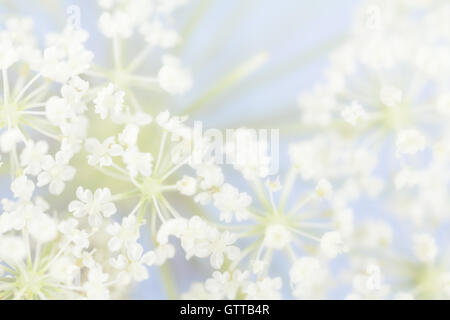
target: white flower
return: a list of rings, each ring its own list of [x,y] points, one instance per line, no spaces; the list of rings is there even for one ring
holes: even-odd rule
[[[140,152],[137,147],[129,147],[123,152],[122,157],[123,160],[126,165],[127,171],[129,172],[130,176],[135,177],[139,174],[145,177],[150,176],[152,172],[152,168],[153,156],[149,153]]]
[[[388,248],[392,244],[393,236],[393,230],[391,226],[387,222],[374,220],[370,220],[359,226],[358,233],[362,236],[358,240],[359,244],[369,248],[376,248],[381,247]]]
[[[94,100],[95,108],[95,113],[100,114],[101,119],[105,119],[109,115],[113,116],[117,116],[121,114],[123,109],[125,92],[118,90],[111,82],[108,86],[102,89]]]
[[[181,241],[181,245],[184,250],[186,254],[186,259],[190,259],[193,255],[194,256],[202,258],[208,257],[211,253],[211,241],[217,239],[217,230],[213,228],[205,221],[198,216],[194,216],[187,221],[187,227],[182,228],[183,224],[179,223],[174,225],[172,231],[175,236],[179,235]]]
[[[278,224],[274,225],[271,225],[266,228],[264,236],[264,243],[267,247],[277,249],[282,249],[288,245],[291,241],[291,234],[289,230],[285,226]]]
[[[196,170],[197,175],[201,180],[199,187],[203,190],[207,190],[215,187],[219,187],[223,184],[224,180],[224,176],[220,167],[210,164],[200,165]]]
[[[255,275],[259,275],[263,272],[267,265],[267,264],[265,261],[261,260],[256,260],[251,263],[252,271]]]
[[[380,100],[385,106],[390,107],[397,107],[402,101],[403,94],[401,89],[394,87],[387,86],[383,86],[380,90]]]
[[[140,31],[144,35],[146,42],[150,45],[155,46],[159,46],[163,48],[171,48],[175,46],[179,42],[180,38],[177,32],[173,30],[165,28],[159,20],[155,20],[151,23],[145,23],[141,26]]]
[[[11,190],[16,198],[18,198],[23,201],[29,201],[31,198],[33,194],[35,187],[34,183],[30,180],[29,181],[25,175],[24,175],[17,178],[12,182],[11,186]]]
[[[74,260],[71,256],[67,255],[62,255],[55,260],[51,265],[49,269],[49,274],[53,280],[57,281],[69,286],[69,285],[73,284],[74,280],[79,275],[80,269],[75,265]]]
[[[340,233],[335,231],[331,232],[326,232],[322,237],[320,241],[320,248],[323,254],[328,258],[333,258],[337,256],[337,255],[346,251],[347,251],[347,246],[344,242]]]
[[[361,120],[365,120],[364,119],[367,115],[365,111],[359,103],[355,101],[353,101],[351,105],[344,108],[342,112],[341,111],[341,115],[345,121],[354,126]]]
[[[139,225],[134,215],[130,215],[122,218],[122,224],[115,222],[107,227],[107,233],[111,236],[108,242],[108,246],[109,250],[113,252],[119,250],[128,243],[136,242],[139,237]]]
[[[139,282],[144,280],[148,278],[148,273],[146,267],[143,265],[150,265],[151,257],[150,251],[143,255],[143,247],[137,243],[132,242],[127,244],[126,255],[119,255],[116,259],[112,258],[110,261],[111,265],[115,268],[121,270],[131,279]]]
[[[115,137],[109,137],[101,143],[95,138],[90,138],[86,140],[85,148],[88,153],[90,153],[88,157],[88,164],[92,166],[97,166],[97,165],[101,167],[106,166],[111,166],[113,162],[111,157],[119,156],[123,154],[123,149],[120,145],[115,142]]]
[[[40,243],[46,243],[51,241],[55,239],[57,235],[57,225],[54,219],[48,215],[43,213],[35,212],[34,216],[30,219],[27,225],[30,235]]]
[[[383,283],[383,275],[381,269],[377,263],[371,262],[364,262],[361,266],[359,271],[353,276],[352,282],[354,293],[347,298],[356,299],[385,299],[389,291],[389,287]]]
[[[232,272],[227,271],[222,273],[223,272],[216,271],[213,273],[212,278],[208,279],[205,283],[205,288],[209,291],[215,295],[229,299],[236,299],[236,296],[239,290],[244,286],[249,275],[247,271],[243,272],[237,269]]]
[[[131,18],[127,13],[120,11],[114,11],[113,13],[105,12],[100,16],[99,21],[99,26],[100,30],[106,37],[111,38],[117,37],[122,38],[127,38],[132,35],[133,27],[133,22]]]
[[[89,240],[89,234],[85,230],[81,230],[78,226],[79,224],[77,220],[72,218],[69,218],[59,224],[58,229],[65,236],[65,240],[72,245],[72,253],[77,257],[81,257],[82,251],[88,248],[90,243]]]
[[[176,218],[178,219],[171,219],[164,222],[159,229],[157,235],[157,241],[160,245],[169,243],[168,242],[168,238],[172,235],[176,237],[181,237],[182,234],[187,230],[188,226],[188,222],[186,219],[180,218]],[[192,219],[197,220],[201,218],[197,217],[194,217],[190,219]]]
[[[69,160],[66,155],[62,154],[64,153],[60,151],[56,153],[54,159],[51,155],[46,155],[43,160],[42,167],[43,171],[38,175],[38,179],[37,186],[40,187],[49,184],[49,189],[50,193],[58,195],[62,192],[65,186],[65,182],[72,180],[74,178],[76,170],[72,167],[68,165]]]
[[[138,125],[132,124],[128,124],[124,129],[118,136],[118,140],[121,145],[126,146],[135,146],[137,143],[139,132],[140,130]]]
[[[6,35],[8,34],[3,34],[1,35],[0,36],[0,67],[3,69],[7,69],[17,61],[19,60],[19,54],[15,47],[14,49],[11,39]]]
[[[328,271],[317,258],[311,257],[302,257],[296,261],[292,266],[289,273],[291,284],[293,288],[293,294],[298,298],[303,298],[310,299],[313,297],[320,297],[326,283]]]
[[[110,298],[110,293],[106,284],[107,280],[109,279],[109,275],[106,273],[104,273],[100,265],[96,265],[95,267],[90,269],[88,273],[88,281],[83,285],[83,289],[84,289],[88,298],[89,299],[102,300]]]
[[[256,281],[258,282],[248,284],[244,290],[243,290],[246,295],[246,299],[253,300],[277,300],[281,298],[280,290],[282,286],[281,278],[267,278],[269,277]]]
[[[76,191],[76,195],[79,200],[75,200],[70,203],[68,208],[69,212],[72,212],[75,217],[79,218],[83,217],[87,215],[89,223],[91,227],[99,227],[102,222],[102,216],[108,218],[115,214],[117,210],[114,204],[111,200],[111,194],[109,188],[97,189],[93,195],[91,190],[86,189],[86,190],[79,186]]]
[[[21,237],[9,236],[1,236],[0,247],[0,260],[8,262],[17,262],[23,259],[26,255],[27,249],[24,241]]]
[[[61,91],[61,95],[69,106],[72,111],[77,114],[80,114],[87,110],[86,103],[82,99],[87,92],[89,88],[89,83],[77,76],[70,78],[67,84],[62,86]]]
[[[159,246],[155,249],[154,250],[149,252],[147,258],[147,264],[150,265],[155,265],[160,266],[164,264],[166,260],[167,260],[174,257],[175,253],[175,248],[170,244],[164,244]]]
[[[20,155],[20,162],[21,166],[25,167],[25,173],[33,175],[37,175],[41,172],[42,168],[42,163],[44,158],[48,151],[48,145],[46,141],[41,141],[35,142],[29,139],[25,147]]]
[[[76,76],[88,70],[93,59],[93,53],[84,48],[84,43],[88,37],[88,33],[82,29],[76,28],[66,27],[64,31],[60,34],[48,34],[46,37],[46,42],[48,46],[44,51],[43,56],[37,59],[37,63],[39,66],[39,70],[43,76],[53,79],[55,81],[63,83],[72,77]]]
[[[246,193],[241,193],[235,188],[229,184],[224,184],[220,189],[220,191],[213,194],[214,204],[220,211],[220,219],[227,222],[230,222],[234,214],[237,220],[239,221],[247,219],[249,215],[248,208],[252,201],[251,197]]]
[[[190,74],[188,70],[183,67],[178,59],[172,56],[163,56],[163,65],[158,74],[158,80],[161,87],[168,92],[172,94],[182,94],[188,91],[192,86],[192,82]]]
[[[418,259],[422,262],[433,262],[437,255],[438,251],[436,243],[434,238],[429,234],[418,234],[413,236],[413,247],[414,253],[417,259]]]
[[[354,216],[352,210],[349,208],[344,208],[346,209],[341,209],[336,212],[333,217],[333,221],[336,229],[343,237],[347,237],[351,235],[354,230],[355,225],[354,224]]]
[[[18,129],[14,128],[12,128],[3,132],[0,136],[0,150],[5,153],[11,152],[16,146],[16,144],[22,141],[21,135]]]
[[[426,145],[426,141],[424,136],[418,131],[413,129],[405,130],[400,132],[397,138],[396,143],[397,151],[401,154],[407,154],[412,155],[424,149]]]
[[[188,128],[182,123],[188,118],[185,116],[182,117],[178,116],[173,116],[166,110],[167,111],[160,112],[156,117],[156,123],[162,128],[174,134],[173,138],[171,139],[175,139],[176,134],[177,135],[182,137],[185,133],[185,132]]]
[[[66,120],[74,115],[70,107],[67,103],[65,99],[59,97],[53,96],[47,101],[45,110],[47,119],[54,124],[60,126],[64,124]]]
[[[182,194],[184,195],[191,196],[195,194],[197,190],[197,183],[196,179],[188,176],[183,176],[183,178],[176,183],[177,190]]]
[[[330,196],[332,192],[332,186],[330,182],[324,179],[323,179],[319,181],[316,187],[316,195],[322,198],[326,198]]]
[[[225,254],[229,260],[233,261],[238,258],[240,253],[240,249],[236,246],[231,245],[236,241],[236,236],[227,231],[221,233],[217,232],[215,238],[211,241],[210,248],[211,253],[210,262],[212,267],[218,269],[223,265],[224,259]]]

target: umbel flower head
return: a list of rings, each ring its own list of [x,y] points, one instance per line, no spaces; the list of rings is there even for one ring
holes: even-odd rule
[[[376,0],[361,4],[348,37],[329,53],[330,62],[320,83],[300,94],[298,131],[305,134],[296,135],[281,152],[291,163],[282,158],[281,178],[270,171],[278,155],[271,155],[268,141],[254,139],[253,130],[241,125],[221,147],[229,162],[224,164],[210,152],[216,142],[212,136],[198,137],[190,121],[195,111],[267,60],[265,54],[260,54],[227,75],[198,101],[179,112],[160,96],[176,96],[181,103],[194,84],[194,69],[178,55],[183,33],[175,30],[175,10],[190,2],[186,0],[99,0],[98,29],[112,49],[98,62],[87,46],[89,33],[71,22],[58,33],[46,33],[42,46],[29,18],[8,18],[0,27],[0,150],[7,177],[1,177],[10,190],[1,199],[0,224],[0,299],[96,299],[129,298],[133,286],[159,274],[170,298],[203,299],[312,299],[337,298],[360,299],[448,299],[450,295],[449,255],[445,247],[445,228],[448,221],[449,164],[450,158],[448,122],[449,94],[449,4],[445,1]],[[181,265],[186,273],[196,266],[196,280],[183,272],[183,288],[174,288],[181,275],[170,273],[172,265]]]

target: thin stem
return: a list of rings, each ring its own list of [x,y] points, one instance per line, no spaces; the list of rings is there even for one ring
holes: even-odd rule
[[[118,37],[116,35],[113,40],[113,45],[114,63],[116,68],[120,70],[122,69],[121,61],[121,57],[120,44]]]
[[[2,72],[3,90],[3,102],[6,108],[7,105],[8,107],[9,95],[9,85],[7,71],[5,68],[2,68]]]
[[[302,231],[298,230],[294,228],[290,228],[290,230],[297,234],[309,239],[320,242],[321,240],[321,239],[317,237]]]
[[[293,215],[299,211],[297,210],[299,210],[311,201],[315,199],[317,197],[315,193],[313,193],[303,198],[305,199],[300,199],[297,203],[289,213],[288,215]]]
[[[167,133],[168,132],[164,131],[160,146],[160,147],[157,160],[154,169],[154,175],[156,175],[158,171],[159,167],[162,157],[164,149],[166,142],[167,137]]]
[[[139,67],[150,52],[151,52],[152,46],[148,45],[132,60],[132,61],[126,68],[128,72],[132,72],[133,71],[138,67]]]
[[[177,298],[178,294],[177,293],[178,291],[174,280],[175,278],[171,269],[169,262],[167,262],[160,266],[161,275],[163,282],[168,298],[173,300]]]
[[[164,204],[172,215],[176,218],[182,217],[181,216],[177,211],[177,210],[173,208],[164,196],[160,195],[159,198]]]
[[[178,164],[171,169],[161,178],[161,182],[163,182],[171,175],[182,166],[186,164],[186,163],[190,161],[191,157],[189,156],[183,161]]]
[[[152,198],[153,203],[159,218],[160,218],[163,223],[165,222],[165,220],[162,214],[156,199],[154,195]]]
[[[42,74],[38,73],[22,88],[22,89],[16,97],[14,101],[16,104],[19,100],[20,102],[20,99],[25,93],[33,84],[40,76]]]
[[[297,171],[294,169],[290,169],[285,180],[282,193],[280,200],[280,211],[283,211],[285,207],[286,203],[294,185],[297,175]]]
[[[271,212],[272,210],[271,204],[270,204],[265,195],[264,188],[262,185],[261,181],[258,179],[256,179],[251,185],[253,188],[255,192],[255,193],[259,200],[268,212]]]

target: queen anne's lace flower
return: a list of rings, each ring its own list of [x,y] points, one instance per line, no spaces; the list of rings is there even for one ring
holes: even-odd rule
[[[37,180],[38,178],[37,186],[41,187],[48,184],[50,193],[55,194],[59,194],[63,191],[66,182],[72,180],[77,170],[68,164],[69,160],[67,156],[61,151],[56,153],[55,157],[48,155],[43,159],[42,168],[42,172],[38,175]]]
[[[333,48],[323,81],[299,96],[300,122],[291,129],[309,133],[296,136],[287,149],[292,166],[281,168],[281,178],[270,174],[276,159],[271,157],[267,141],[259,141],[248,127],[235,130],[221,149],[230,161],[228,169],[209,153],[213,138],[197,138],[187,116],[208,103],[211,96],[254,67],[247,65],[232,72],[216,87],[184,110],[171,108],[165,95],[183,96],[193,88],[193,73],[176,54],[181,50],[183,32],[177,32],[172,23],[179,20],[171,14],[189,0],[98,0],[101,11],[97,22],[101,33],[111,43],[112,52],[110,66],[92,65],[94,54],[85,47],[89,33],[70,23],[59,33],[46,33],[44,47],[35,38],[31,19],[9,17],[0,28],[0,145],[2,168],[11,175],[9,195],[2,198],[0,216],[0,299],[102,299],[123,298],[134,284],[159,275],[153,270],[160,267],[171,298],[233,299],[334,298],[335,291],[349,299],[450,299],[449,259],[436,228],[448,220],[450,168],[448,75],[450,71],[448,21],[450,6],[444,1],[377,0],[362,4],[348,37]],[[194,282],[182,296],[170,286],[172,258],[178,263],[183,259],[203,266],[202,282]],[[397,248],[399,229],[411,227],[413,232],[403,232],[402,251]],[[234,181],[230,181],[227,169],[237,171]],[[151,68],[143,67],[148,59],[157,64]],[[133,44],[138,50],[123,50]],[[361,210],[360,202],[369,204]]]
[[[289,273],[291,285],[293,286],[293,294],[299,298],[309,298],[313,297],[318,298],[322,296],[325,289],[328,274],[328,270],[324,267],[323,263],[316,258],[312,257],[302,257],[295,262],[291,268]]]
[[[159,83],[162,88],[170,93],[175,94],[182,94],[186,92],[191,88],[192,84],[190,75],[188,70],[182,67],[177,59],[171,56],[164,56],[163,59],[163,65],[159,71],[158,75],[158,79]]]
[[[123,108],[124,100],[124,91],[117,91],[113,84],[110,83],[109,85],[101,90],[94,101],[95,107],[95,112],[100,115],[101,119],[105,119],[109,115],[114,118],[120,116]]]
[[[73,213],[76,218],[80,218],[87,215],[89,223],[92,227],[99,227],[102,222],[102,216],[108,218],[115,214],[117,210],[113,202],[111,202],[111,194],[109,188],[97,189],[94,193],[90,190],[85,190],[81,187],[77,187],[76,194],[79,200],[75,200],[70,203],[68,210]]]
[[[247,208],[251,203],[251,199],[249,195],[245,193],[240,193],[237,189],[232,186],[228,184],[221,185],[220,191],[213,194],[214,204],[220,211],[220,215],[221,219],[227,222],[230,222],[234,214],[238,221],[247,219],[249,215]]]

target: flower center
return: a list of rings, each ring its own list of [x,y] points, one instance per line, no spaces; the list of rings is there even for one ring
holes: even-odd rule
[[[27,299],[31,299],[40,293],[40,291],[43,286],[42,277],[36,272],[32,270],[24,272],[19,275],[16,281],[16,285],[19,291],[24,291],[23,296]]]
[[[6,126],[16,127],[19,121],[19,113],[17,107],[14,105],[9,105],[9,104],[0,107],[0,123],[2,123]]]
[[[142,192],[150,198],[157,196],[161,193],[161,188],[162,186],[159,181],[152,178],[149,178],[143,183],[142,188]]]

